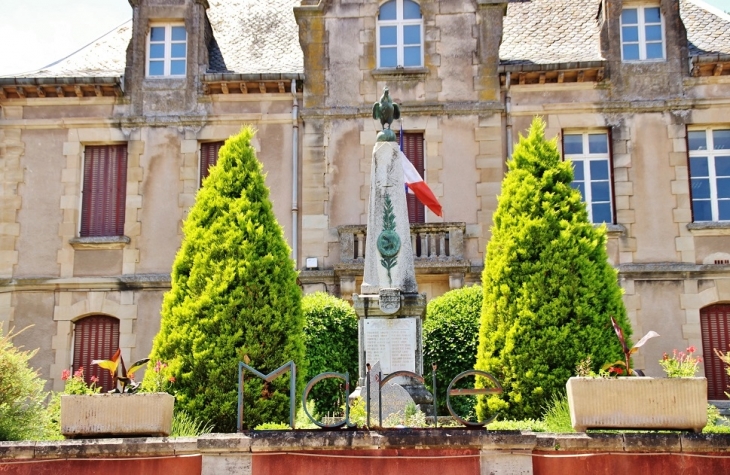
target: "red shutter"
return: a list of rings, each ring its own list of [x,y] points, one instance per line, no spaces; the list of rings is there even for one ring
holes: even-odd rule
[[[81,237],[102,236],[120,236],[124,234],[124,226],[126,199],[127,145],[87,146],[85,150],[81,227],[80,233]]]
[[[220,149],[225,142],[221,141],[217,142],[202,143],[201,146],[200,173],[200,184],[202,187],[203,180],[208,176],[210,167],[214,166],[217,162]]]
[[[421,176],[424,176],[424,142],[422,133],[405,132],[403,139],[403,152]],[[410,223],[425,223],[425,206],[412,194],[408,193],[406,196],[408,208],[409,220]],[[400,140],[400,135],[397,139]]]
[[[102,393],[114,389],[112,378],[108,371],[101,368],[97,365],[92,365],[91,361],[97,359],[109,359],[117,349],[119,344],[119,321],[115,318],[106,316],[97,315],[80,319],[75,325],[74,335],[73,372],[83,367],[86,382],[90,384],[92,375],[100,379],[98,385],[102,387]]]
[[[729,399],[724,391],[730,391],[728,387],[730,380],[727,374],[727,365],[714,353],[715,349],[727,353],[730,349],[730,304],[718,304],[701,309],[700,316],[703,350],[703,358],[705,373],[708,384],[708,399],[715,400],[724,400]]]

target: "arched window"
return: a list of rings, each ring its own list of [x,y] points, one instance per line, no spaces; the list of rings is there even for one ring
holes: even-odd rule
[[[415,67],[423,67],[423,21],[419,4],[412,0],[391,0],[380,6],[377,28],[378,48],[378,68]]]
[[[101,315],[93,315],[77,321],[74,328],[73,363],[72,373],[83,367],[84,377],[87,383],[91,383],[91,377],[94,376],[99,379],[98,384],[104,392],[114,389],[112,378],[108,371],[101,368],[97,365],[92,365],[90,361],[98,359],[109,359],[119,346],[119,320],[113,317]]]
[[[708,384],[708,400],[724,400],[728,399],[724,391],[730,391],[728,386],[730,382],[726,371],[727,367],[714,352],[715,349],[727,353],[730,349],[730,304],[717,304],[700,309],[700,318],[703,348],[703,358],[705,373]]]

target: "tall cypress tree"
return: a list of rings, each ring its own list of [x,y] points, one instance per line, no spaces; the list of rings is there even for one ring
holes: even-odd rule
[[[605,227],[596,228],[590,222],[579,192],[571,187],[573,172],[570,161],[561,161],[555,140],[547,141],[544,136],[545,123],[537,117],[533,122],[527,137],[521,137],[510,160],[487,248],[483,276],[484,293],[479,346],[476,368],[493,374],[503,385],[503,394],[480,399],[476,412],[481,418],[498,411],[511,418],[538,418],[553,395],[564,391],[568,378],[574,374],[576,365],[589,355],[596,366],[621,359],[622,352],[609,320],[613,315],[626,333],[631,333],[616,272],[607,260]]]
[[[303,321],[300,290],[296,283],[297,273],[281,228],[275,218],[260,163],[251,144],[254,130],[248,126],[238,135],[230,138],[220,150],[218,163],[210,171],[183,226],[184,238],[172,269],[172,288],[163,298],[161,330],[154,341],[150,360],[167,362],[173,378],[177,406],[213,423],[217,432],[235,432],[237,407],[237,374],[239,361],[244,361],[266,375],[291,359],[299,366],[297,395],[301,393],[304,367]],[[283,375],[269,383],[249,374],[246,379],[245,396],[245,426],[250,428],[262,422],[289,422],[289,376]],[[147,371],[146,380],[153,377],[152,371]]]

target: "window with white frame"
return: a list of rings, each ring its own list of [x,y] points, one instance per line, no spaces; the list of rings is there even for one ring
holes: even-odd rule
[[[419,4],[412,0],[391,0],[380,6],[377,26],[378,52],[378,68],[415,67],[423,67],[423,21]]]
[[[573,132],[563,134],[563,146],[565,159],[571,160],[574,168],[574,179],[571,186],[579,190],[588,210],[589,218],[592,223],[613,223],[612,183],[611,164],[607,132],[603,131]]]
[[[625,7],[621,14],[621,36],[622,58],[625,61],[660,60],[665,59],[664,29],[664,22],[659,6],[636,6],[634,7]]]
[[[722,128],[708,128],[688,131],[689,163],[693,219],[695,222],[710,221],[730,221],[730,127]]]
[[[184,24],[173,24],[155,25],[151,26],[147,41],[147,69],[146,73],[148,77],[164,77],[185,76],[186,72],[187,44],[187,36]]]

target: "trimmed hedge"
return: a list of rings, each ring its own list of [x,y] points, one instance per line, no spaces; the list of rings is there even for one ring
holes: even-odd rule
[[[440,415],[448,415],[446,403],[446,390],[453,378],[464,371],[473,369],[476,359],[483,290],[481,286],[475,285],[468,287],[452,290],[430,301],[427,307],[427,317],[423,324],[424,367],[428,369],[433,362],[437,363],[437,391],[438,411]],[[453,397],[451,401],[452,408],[460,417],[465,417],[472,413],[475,405],[472,397]],[[426,374],[426,386],[432,391],[432,378]],[[465,383],[473,383],[473,378],[464,378]]]
[[[358,322],[356,314],[351,305],[344,300],[323,292],[303,296],[302,305],[305,322],[304,330],[308,369],[305,380],[309,381],[320,373],[331,372],[349,373],[351,386],[350,391],[354,390],[358,376]],[[315,411],[321,416],[339,412],[349,395],[344,393],[344,382],[340,380],[328,379],[316,384],[308,398],[315,401]]]

